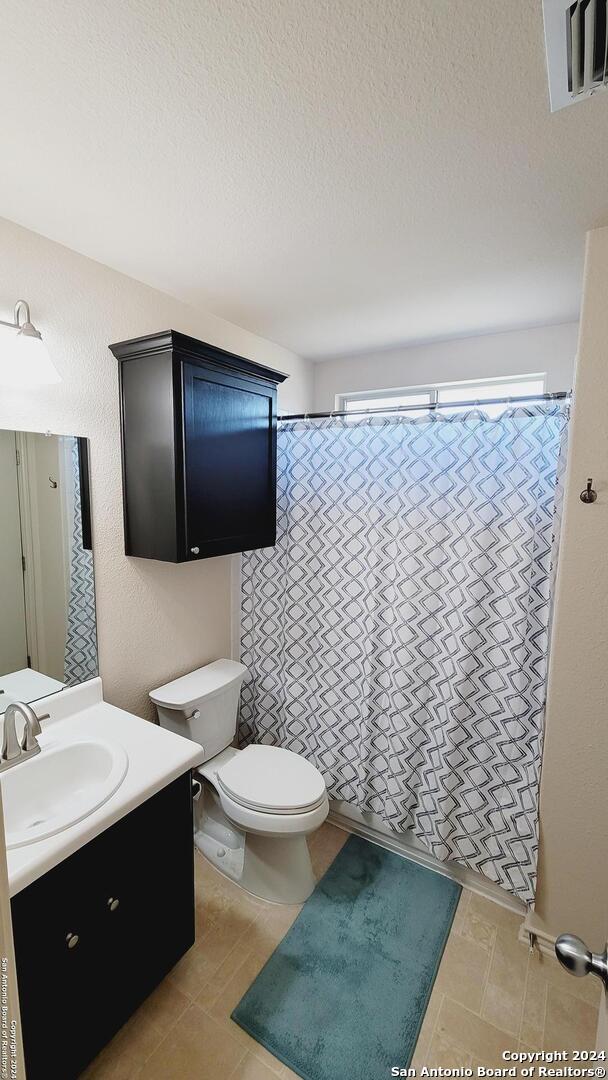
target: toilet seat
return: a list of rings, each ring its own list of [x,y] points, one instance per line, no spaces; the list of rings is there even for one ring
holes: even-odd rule
[[[219,789],[231,802],[256,813],[280,815],[298,815],[310,813],[323,804],[327,797],[324,779],[317,768],[299,755],[283,748],[258,744],[249,746],[232,757],[215,772],[215,779]]]

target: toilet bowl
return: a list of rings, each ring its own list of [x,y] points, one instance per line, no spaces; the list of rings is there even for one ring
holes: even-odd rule
[[[315,884],[306,837],[322,824],[330,810],[324,779],[317,768],[301,756],[283,748],[256,744],[239,750],[230,745],[235,737],[240,687],[247,670],[243,665],[223,658],[149,693],[157,708],[160,724],[201,744],[206,757],[194,774],[202,785],[194,808],[194,840],[199,851],[223,873],[250,893],[276,903],[301,903],[311,894]]]

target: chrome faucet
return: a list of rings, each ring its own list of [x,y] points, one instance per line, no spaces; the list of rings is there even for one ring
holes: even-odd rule
[[[0,752],[0,771],[5,770],[39,753],[41,749],[36,737],[41,734],[40,720],[49,719],[49,714],[38,717],[33,708],[28,704],[20,702],[13,702],[7,706],[4,716],[2,746]],[[18,739],[16,731],[16,716],[21,716],[25,723],[22,739]]]

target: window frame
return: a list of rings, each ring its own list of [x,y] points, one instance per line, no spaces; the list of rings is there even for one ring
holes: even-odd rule
[[[335,410],[347,413],[357,411],[357,402],[370,402],[376,400],[384,402],[388,399],[395,399],[394,405],[384,404],[385,409],[398,408],[398,399],[405,396],[428,395],[427,399],[420,402],[420,408],[439,402],[441,391],[463,388],[462,402],[477,400],[474,393],[474,389],[481,386],[486,387],[496,384],[501,386],[518,384],[527,381],[542,381],[544,395],[547,391],[547,372],[527,372],[519,375],[500,376],[415,385],[396,388],[389,388],[344,392],[335,395]],[[446,402],[446,406],[460,404],[457,401]],[[479,404],[483,404],[482,398]],[[519,397],[523,395],[512,395]]]

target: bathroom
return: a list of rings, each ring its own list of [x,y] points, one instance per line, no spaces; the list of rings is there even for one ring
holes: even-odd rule
[[[416,1005],[412,1002],[399,1060],[386,1060],[373,1049],[384,1037],[372,975],[334,989],[353,996],[352,1015],[334,1016],[318,975],[320,1014],[304,993],[293,1037],[282,1044],[231,1019],[291,933],[303,933],[320,899],[274,903],[239,885],[169,823],[134,844],[155,854],[156,883],[149,890],[150,954],[171,917],[178,846],[194,863],[196,940],[80,1070],[91,1077],[320,1077],[357,1074],[343,1055],[357,1017],[371,1055],[360,1076],[387,1077],[393,1068],[504,1066],[503,1052],[600,1049],[603,1000],[599,978],[575,979],[559,967],[553,948],[559,934],[574,933],[598,956],[606,943],[606,841],[605,628],[608,570],[605,556],[608,228],[603,156],[606,98],[600,94],[559,112],[549,112],[541,3],[477,16],[489,43],[498,35],[510,57],[521,56],[534,87],[507,104],[513,88],[503,69],[494,75],[505,87],[482,106],[489,59],[476,54],[471,86],[457,85],[462,100],[476,103],[478,128],[451,143],[437,87],[430,89],[435,125],[425,120],[439,156],[416,159],[428,177],[443,153],[454,153],[459,198],[423,207],[422,224],[414,223],[389,152],[380,177],[372,149],[383,136],[366,122],[373,104],[391,111],[382,94],[382,56],[388,51],[393,90],[403,97],[398,152],[404,162],[412,134],[402,120],[423,107],[402,59],[414,64],[403,12],[363,3],[297,14],[292,4],[256,12],[230,3],[219,10],[156,6],[147,25],[137,4],[81,8],[81,21],[26,3],[3,43],[7,146],[0,209],[0,320],[12,321],[15,302],[23,297],[61,380],[54,384],[0,387],[0,427],[4,433],[84,439],[86,460],[77,473],[89,486],[95,629],[97,663],[69,689],[31,698],[43,731],[41,754],[0,774],[7,782],[42,761],[54,724],[70,724],[71,695],[100,674],[104,708],[120,710],[94,737],[127,750],[128,772],[115,794],[127,819],[125,785],[148,764],[157,770],[155,795],[170,772],[168,743],[130,741],[128,715],[169,740],[150,694],[216,661],[247,662],[268,631],[261,613],[248,627],[244,587],[261,596],[259,575],[272,566],[237,551],[179,562],[125,553],[119,360],[109,347],[170,329],[287,378],[277,384],[277,416],[381,409],[335,420],[347,438],[389,418],[407,396],[419,412],[396,411],[403,426],[420,423],[442,387],[459,403],[502,397],[561,395],[533,407],[570,411],[557,580],[551,583],[551,640],[542,760],[538,864],[534,904],[457,859],[440,860],[412,829],[390,827],[348,798],[330,796],[329,815],[306,839],[315,884],[341,857],[382,859],[383,873],[418,875],[448,892],[449,909]],[[426,3],[403,6],[437,61],[451,34],[465,49],[471,5],[461,4],[449,32]],[[290,187],[296,137],[306,143],[297,102],[309,101],[315,174],[345,193],[342,207],[303,176]],[[217,162],[190,157],[201,108],[205,110],[207,134],[235,178],[246,159],[248,182],[218,180]],[[311,735],[298,743],[277,722],[260,744],[290,749],[333,783]],[[498,167],[468,204],[465,180],[479,174],[488,146],[512,167],[517,194],[507,191]],[[45,1049],[48,1076],[71,1077],[65,1046],[77,1039],[57,999],[61,1038]],[[331,430],[332,418],[278,422],[278,484],[285,482],[286,433]],[[357,135],[340,139],[341,162],[331,152],[342,92],[348,97]],[[33,954],[56,915],[37,905],[26,928]],[[130,976],[129,965],[95,974],[108,1000]],[[347,8],[350,46],[332,82],[330,62]],[[285,89],[296,72],[312,97],[280,94],[265,65],[272,64]],[[501,148],[493,124],[500,109],[521,135]],[[170,153],[156,154],[155,115],[174,130]],[[252,717],[250,670],[242,688],[240,727]],[[70,858],[96,838],[75,822]],[[388,951],[389,971],[411,984],[402,954]],[[44,495],[61,491],[61,474],[42,471]],[[355,76],[364,56],[378,80],[364,88]],[[3,955],[11,957],[7,902],[3,903]],[[307,248],[306,230],[326,237],[326,251]],[[173,193],[173,153],[178,154],[184,189]],[[0,362],[13,340],[14,331],[0,326]],[[250,78],[259,93],[256,117],[243,87]],[[424,51],[417,75],[442,70]],[[595,146],[582,182],[575,159]],[[24,1032],[32,1002],[22,993],[18,1003]],[[364,894],[384,918],[382,889]],[[207,795],[194,774],[195,816]],[[143,61],[172,65],[166,82]],[[291,133],[271,157],[268,144],[285,129]],[[376,183],[387,193],[384,207],[368,197]],[[405,953],[420,963],[423,933]],[[83,935],[65,955],[79,964]],[[157,471],[152,465],[145,489],[158,490]],[[278,527],[283,520],[285,487],[279,486]],[[125,42],[135,65],[124,78]],[[581,502],[589,478],[597,501]],[[198,74],[196,92],[186,77],[190,64]],[[387,883],[385,926],[393,919]],[[316,702],[304,697],[308,716],[316,717]],[[357,732],[347,731],[345,746],[356,746]],[[316,654],[301,660],[315,674]],[[65,682],[56,666],[44,676]],[[326,1052],[315,1039],[321,1021]],[[395,895],[408,905],[407,887]]]

